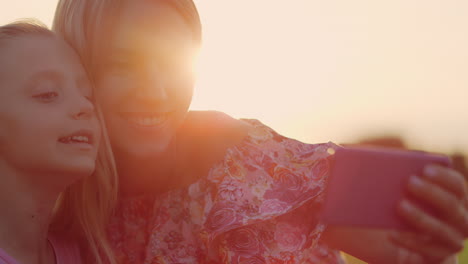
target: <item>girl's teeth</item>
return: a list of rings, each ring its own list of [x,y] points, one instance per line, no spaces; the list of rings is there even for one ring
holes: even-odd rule
[[[82,143],[88,143],[90,142],[90,138],[86,136],[71,136],[60,140],[61,142],[66,143],[71,143],[75,142]]]
[[[88,137],[84,136],[73,136],[72,135],[71,140],[81,142],[87,142],[85,143],[89,142],[89,141]]]

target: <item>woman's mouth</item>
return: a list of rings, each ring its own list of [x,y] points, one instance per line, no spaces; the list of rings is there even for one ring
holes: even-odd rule
[[[168,119],[169,119],[170,113],[171,112],[167,112],[163,113],[120,113],[120,117],[122,118],[129,123],[134,126],[146,128],[149,128],[160,127],[165,124]]]

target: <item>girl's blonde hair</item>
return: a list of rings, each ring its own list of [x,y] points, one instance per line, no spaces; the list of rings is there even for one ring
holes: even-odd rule
[[[51,231],[66,235],[71,239],[77,240],[81,246],[86,245],[86,249],[92,254],[85,256],[85,263],[93,262],[98,264],[109,263],[115,263],[113,255],[105,231],[105,227],[115,205],[117,198],[118,184],[117,175],[109,140],[106,135],[107,135],[101,112],[96,106],[98,116],[102,130],[102,139],[96,163],[96,169],[93,175],[84,178],[67,188],[64,192],[60,194],[54,209],[52,221],[50,228]],[[51,31],[43,24],[36,20],[23,20],[0,27],[0,41],[5,41],[26,35],[38,35],[55,38],[56,34]]]
[[[37,20],[31,19],[26,19],[28,20],[23,20],[0,26],[0,41],[5,41],[13,38],[22,36],[27,35],[40,35],[48,37],[55,37],[55,34],[51,31],[41,22]]]
[[[57,202],[54,218],[52,225],[52,231],[69,232],[73,237],[79,241],[83,253],[84,263],[91,263],[102,264],[106,263],[115,264],[115,257],[107,236],[106,227],[112,214],[116,204],[118,195],[118,178],[117,171],[114,159],[102,114],[98,106],[96,106],[96,110],[101,127],[102,135],[96,163],[96,169],[92,176],[86,177],[68,188],[61,194]]]

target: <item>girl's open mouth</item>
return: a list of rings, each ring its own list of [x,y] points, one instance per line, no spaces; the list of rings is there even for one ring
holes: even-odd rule
[[[93,146],[94,144],[94,139],[93,134],[91,131],[85,130],[81,130],[74,133],[64,137],[59,138],[59,142],[66,144],[77,144]]]

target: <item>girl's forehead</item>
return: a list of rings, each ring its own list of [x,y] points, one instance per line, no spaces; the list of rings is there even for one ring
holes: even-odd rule
[[[36,35],[26,35],[13,38],[8,41],[3,43],[0,47],[0,76],[3,76],[11,82],[23,81],[32,78],[41,72],[55,73],[55,75],[70,76],[80,76],[84,75],[84,70],[82,67],[77,55],[74,52],[64,41],[56,37]]]
[[[7,66],[15,66],[19,63],[25,63],[34,68],[37,64],[44,65],[55,63],[61,61],[69,61],[75,59],[69,47],[61,40],[55,37],[36,35],[24,35],[22,36],[18,36],[10,39],[1,47],[2,58],[6,60]]]

